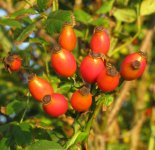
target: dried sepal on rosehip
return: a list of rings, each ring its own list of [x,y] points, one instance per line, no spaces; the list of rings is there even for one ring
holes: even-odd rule
[[[8,56],[3,59],[4,65],[7,70],[11,73],[12,72],[16,72],[20,70],[22,65],[22,60],[20,56],[15,54],[9,54]]]
[[[127,56],[125,58],[121,64],[120,71],[121,76],[126,80],[133,80],[139,78],[141,76],[142,76],[143,73],[146,67],[147,62],[146,57],[144,53],[140,51],[141,52],[137,52],[130,54]]]
[[[44,96],[42,102],[43,100],[43,104],[42,106],[44,111],[49,115],[53,117],[57,117],[62,115],[65,114],[68,108],[68,103],[66,99],[62,94],[54,93],[51,95],[46,95]]]
[[[71,105],[73,108],[75,110],[79,112],[83,112],[88,111],[90,107],[92,104],[92,94],[90,93],[90,89],[88,87],[84,86],[82,88],[78,90],[73,93],[70,101]]]

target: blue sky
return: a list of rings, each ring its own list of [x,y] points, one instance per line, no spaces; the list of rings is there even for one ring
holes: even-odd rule
[[[0,10],[0,17],[6,16],[7,14],[7,12],[5,10],[1,9]]]

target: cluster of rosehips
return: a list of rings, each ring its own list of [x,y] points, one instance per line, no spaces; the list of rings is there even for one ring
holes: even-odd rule
[[[146,65],[146,58],[142,52],[138,52],[128,55],[123,61],[120,68],[121,68],[119,73],[114,66],[109,62],[106,55],[110,47],[110,40],[109,36],[103,27],[96,27],[90,41],[90,47],[91,51],[82,61],[80,65],[80,73],[82,78],[86,83],[91,84],[96,83],[99,89],[104,92],[110,92],[116,89],[119,84],[120,77],[122,76],[125,80],[133,80],[139,78],[143,73],[145,69]],[[77,41],[75,33],[73,28],[71,24],[65,23],[60,34],[59,39],[59,46],[55,47],[52,52],[51,59],[51,65],[57,74],[64,77],[68,77],[72,76],[75,72],[77,67],[76,65],[76,61],[73,54],[71,52],[76,46],[76,41]],[[28,87],[32,97],[38,101],[42,102],[44,111],[48,114],[54,117],[60,116],[66,112],[68,108],[68,103],[66,99],[63,95],[58,93],[54,93],[54,91],[50,83],[44,79],[41,78],[31,73],[28,78]],[[92,103],[92,95],[90,92],[90,87],[84,86],[82,88],[74,92],[72,96],[70,101],[71,105],[76,111],[81,112],[87,111],[90,107]],[[21,66],[21,60],[19,56],[15,55],[6,57],[4,60],[6,68],[12,71],[18,71]]]

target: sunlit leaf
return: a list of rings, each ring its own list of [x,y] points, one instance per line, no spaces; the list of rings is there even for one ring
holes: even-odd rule
[[[118,20],[123,22],[127,22],[130,23],[135,21],[136,19],[136,14],[135,10],[126,8],[122,9],[116,8],[113,13],[114,17]]]
[[[90,14],[89,14],[86,12],[82,10],[76,10],[74,13],[76,20],[85,24],[89,24],[93,19]]]
[[[9,19],[3,18],[4,19],[0,19],[0,24],[10,26],[10,27],[21,28],[22,27],[21,23],[13,19]]]
[[[98,9],[96,13],[99,14],[103,14],[109,12],[111,10],[115,0],[108,0],[110,1],[103,2],[102,6]]]
[[[25,15],[32,14],[37,14],[37,11],[31,8],[27,9],[22,9],[15,12],[10,15],[11,18],[15,18],[22,15],[27,16]]]
[[[27,147],[26,150],[44,150],[42,149],[49,150],[63,150],[63,149],[60,144],[56,143],[56,142],[44,140],[41,140]]]
[[[109,25],[109,21],[107,19],[100,17],[102,18],[99,18],[95,20],[94,20],[90,23],[95,26],[101,26],[108,27]]]
[[[143,17],[143,15],[149,15],[153,13],[155,13],[155,0],[143,0],[141,4],[140,11],[140,13]]]
[[[107,94],[105,95],[101,95],[98,100],[98,103],[101,103],[105,106],[110,106],[114,99],[115,98],[111,95]]]

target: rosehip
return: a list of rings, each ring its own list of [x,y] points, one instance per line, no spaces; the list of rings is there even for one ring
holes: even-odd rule
[[[145,115],[149,117],[152,115],[152,108],[147,108],[145,111]]]
[[[33,98],[37,100],[38,101],[42,101],[42,100],[45,95],[49,95],[53,93],[53,89],[49,82],[44,79],[41,78],[33,74],[31,75],[30,75],[28,79],[29,79],[28,83],[28,87],[31,94]]]
[[[73,75],[75,73],[76,69],[76,61],[73,55],[73,54],[68,51],[64,49],[62,49],[58,47],[56,48],[55,49],[56,52],[53,52],[51,58],[51,66],[53,67],[57,74],[58,74],[65,77],[69,77]]]
[[[65,114],[68,108],[68,104],[66,99],[62,94],[54,93],[52,95],[48,95],[44,96],[43,101],[43,108],[46,113],[53,117],[57,117],[61,115]]]
[[[4,58],[4,63],[5,67],[9,70],[8,71],[12,72],[10,71],[14,72],[19,71],[21,67],[22,63],[22,60],[20,56],[16,55],[14,55],[10,54],[8,57]]]
[[[132,54],[131,54],[126,57],[121,64],[120,71],[121,76],[126,80],[133,80],[139,78],[141,76],[142,76],[143,73],[145,69],[146,65],[146,57],[145,57],[143,52],[137,52]]]
[[[80,68],[80,72],[82,77],[85,81],[89,83],[93,83],[97,81],[96,80],[100,72],[104,69],[105,69],[104,63],[102,59],[101,58],[96,56],[89,55],[85,57],[81,63]]]
[[[112,91],[118,86],[119,82],[120,76],[115,67],[111,66],[113,67],[107,67],[106,69],[102,70],[102,71],[99,75],[97,79],[97,84],[99,88],[100,89],[104,92],[110,92]]]
[[[100,27],[96,27],[93,35],[92,36],[90,43],[90,47],[93,52],[97,53],[101,53],[106,54],[108,51],[110,47],[110,39],[108,34],[104,29],[103,27],[99,26]]]
[[[74,109],[79,112],[83,112],[89,110],[90,107],[92,103],[92,93],[91,95],[90,90],[85,87],[81,88],[81,89],[74,92],[71,98],[71,101],[70,101],[73,108]]]
[[[59,43],[63,49],[65,49],[71,51],[76,47],[76,42],[77,38],[76,40],[76,35],[71,24],[69,23],[65,23],[60,34],[59,39]]]

